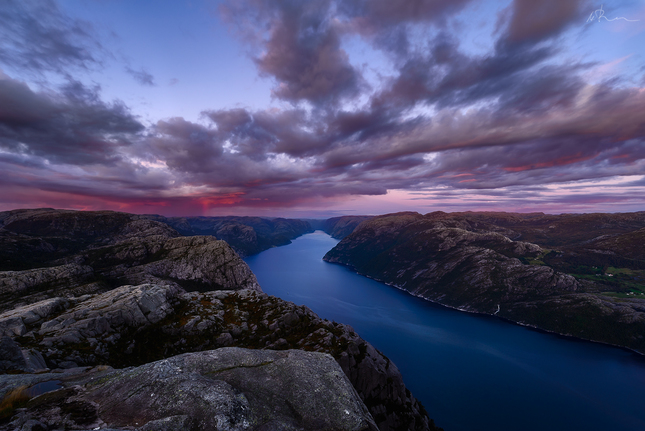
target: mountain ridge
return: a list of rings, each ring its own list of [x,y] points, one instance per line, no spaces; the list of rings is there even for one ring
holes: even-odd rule
[[[587,248],[599,235],[607,248],[611,242],[617,251],[625,241],[633,251],[633,243],[626,240],[632,232],[639,232],[645,224],[645,213],[552,216],[536,214],[526,216],[506,213],[431,213],[424,215],[409,212],[383,215],[364,222],[326,254],[323,260],[348,266],[359,273],[394,286],[428,300],[460,310],[494,315],[521,324],[557,333],[628,348],[643,354],[645,350],[645,302],[640,261],[615,254],[599,253]],[[518,241],[530,235],[538,242]],[[593,275],[579,274],[574,271],[596,271]],[[611,238],[623,239],[618,245],[612,243]],[[617,263],[626,266],[618,268],[609,265]],[[554,230],[563,236],[555,239]]]

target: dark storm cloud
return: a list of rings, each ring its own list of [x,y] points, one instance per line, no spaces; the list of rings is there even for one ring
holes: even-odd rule
[[[443,22],[451,15],[461,10],[470,0],[438,0],[434,1],[420,0],[350,0],[338,2],[340,11],[350,17],[361,21],[366,25],[373,26],[373,31],[378,32],[384,27],[417,22],[432,22],[439,23]]]
[[[151,153],[165,162],[169,168],[181,172],[201,173],[210,171],[222,155],[222,148],[216,137],[216,132],[198,124],[192,123],[180,118],[159,121],[154,128],[155,135],[148,139],[149,146]]]
[[[294,109],[275,112],[267,111],[250,112],[244,109],[210,111],[205,113],[217,126],[219,139],[226,141],[240,153],[251,158],[258,160],[266,159],[267,153],[281,153],[301,157],[318,153],[324,150],[332,142],[323,129],[325,123],[313,119],[304,110]]]
[[[125,71],[129,74],[140,84],[146,86],[156,86],[153,75],[142,69],[138,71],[133,69],[129,67],[125,67]]]
[[[0,4],[0,62],[25,72],[38,74],[49,71],[66,74],[69,68],[92,68],[101,61],[96,54],[102,52],[102,47],[93,35],[91,25],[86,22],[72,19],[62,14],[55,2],[50,0],[2,0]]]
[[[409,53],[411,45],[408,34],[408,25],[417,23],[430,24],[440,27],[444,27],[449,16],[458,12],[472,0],[441,0],[435,1],[413,0],[349,0],[339,2],[337,8],[349,21],[345,26],[349,31],[357,33],[367,38],[377,47],[397,57],[406,57]]]
[[[0,81],[0,148],[11,153],[34,155],[55,163],[67,163],[75,165],[104,164],[113,163],[120,158],[115,149],[128,146],[133,135],[144,128],[132,115],[124,105],[118,102],[109,104],[100,100],[97,88],[90,89],[75,81],[70,82],[58,93],[40,93],[32,91],[25,83],[4,76]]]

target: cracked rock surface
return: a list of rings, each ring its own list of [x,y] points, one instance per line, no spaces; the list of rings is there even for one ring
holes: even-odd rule
[[[180,355],[136,367],[119,370],[106,367],[86,368],[55,374],[40,375],[39,380],[56,379],[62,388],[31,399],[20,413],[8,425],[0,426],[2,430],[22,429],[39,422],[42,429],[64,425],[66,429],[94,429],[98,428],[154,430],[317,430],[377,431],[377,427],[365,406],[339,366],[330,355],[297,350],[277,351],[230,348],[220,349]]]
[[[254,290],[197,292],[187,292],[176,286],[146,284],[137,286],[123,286],[105,293],[73,298],[48,300],[0,314],[0,327],[21,319],[25,333],[12,337],[22,350],[41,353],[50,369],[66,369],[107,364],[117,367],[138,366],[179,354],[203,351],[227,346],[279,351],[294,349],[330,354],[334,358],[369,410],[379,430],[400,429],[422,430],[435,428],[423,407],[406,388],[396,366],[357,334],[351,327],[321,319],[309,309]],[[33,310],[39,310],[39,320],[32,316]],[[25,323],[24,317],[32,317]]]

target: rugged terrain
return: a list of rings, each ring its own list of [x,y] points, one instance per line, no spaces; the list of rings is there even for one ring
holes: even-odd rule
[[[232,348],[222,348],[215,350],[183,354],[136,367],[119,370],[104,366],[76,368],[38,374],[8,376],[3,381],[7,387],[0,388],[8,393],[16,393],[16,385],[42,386],[49,384],[59,389],[25,401],[18,415],[1,429],[42,430],[52,427],[68,429],[136,429],[144,431],[163,430],[238,430],[271,429],[291,430],[300,429],[316,430],[331,429],[377,431],[377,427],[362,401],[333,358],[329,355],[298,350],[278,351]],[[13,383],[14,390],[7,388]]]
[[[321,230],[322,230],[331,236],[336,239],[342,239],[353,232],[360,223],[371,218],[371,216],[342,216],[328,219],[323,221],[321,225]]]
[[[621,346],[645,353],[645,294],[643,249],[640,241],[645,223],[645,213],[561,215],[489,213],[436,213],[425,214],[401,213],[376,217],[361,224],[324,257],[325,261],[349,265],[359,273],[387,283],[429,300],[461,310],[495,315],[519,323],[559,333]]]
[[[9,408],[1,429],[49,430],[62,426],[77,430],[96,426],[146,430],[211,429],[219,416],[218,429],[373,429],[374,423],[380,430],[436,429],[423,408],[407,390],[395,365],[354,332],[351,327],[321,319],[307,308],[263,294],[252,273],[227,243],[208,236],[183,237],[163,222],[124,213],[29,210],[0,213],[3,269],[0,273],[0,345],[0,373],[0,394],[11,400],[14,396],[10,389],[53,380],[43,371],[58,370],[61,389]],[[151,400],[142,411],[140,420],[124,419],[113,405],[127,393],[146,398],[149,391]],[[257,371],[241,377],[224,365],[211,364],[216,370],[204,368],[205,357],[230,357],[231,347],[256,350],[252,352],[234,350],[236,357]],[[277,381],[288,374],[297,380],[282,382],[290,389],[278,399],[270,393]],[[137,384],[140,375],[170,379],[162,387]],[[330,406],[330,414],[314,411],[319,396]],[[211,410],[213,399],[222,399],[222,411]],[[306,372],[319,373],[317,379],[299,381]],[[296,391],[300,383],[313,391],[304,396]],[[174,403],[184,407],[166,411],[158,407]],[[358,396],[357,401],[341,380],[346,379]],[[331,355],[340,372],[336,372],[324,354]],[[321,353],[306,357],[292,349]],[[254,385],[253,380],[274,379],[272,383]],[[274,361],[282,363],[280,370],[272,369]],[[262,397],[270,397],[275,405],[265,403]],[[261,353],[266,350],[278,350],[285,353]],[[176,373],[166,374],[167,369],[181,369]],[[185,369],[188,362],[199,370]],[[339,404],[346,405],[338,416]],[[178,387],[184,391],[177,400]],[[334,404],[333,399],[345,400]]]
[[[164,224],[131,214],[108,212],[83,212],[52,210],[20,210],[0,213],[0,311],[35,302],[41,299],[61,295],[65,296],[104,292],[121,285],[151,282],[183,287],[190,290],[198,289],[205,290],[250,288],[260,290],[256,278],[247,266],[239,264],[239,258],[227,243],[210,236],[181,237],[178,233]]]
[[[232,216],[222,217],[166,217],[155,215],[149,215],[148,218],[165,223],[184,236],[203,235],[211,235],[225,241],[242,257],[256,254],[269,248],[288,244],[294,239],[306,233],[313,232],[313,228],[307,221],[279,218],[241,217]]]

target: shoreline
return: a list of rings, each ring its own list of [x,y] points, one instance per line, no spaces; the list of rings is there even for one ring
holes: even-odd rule
[[[373,280],[393,288],[437,306],[443,307],[447,309],[498,319],[522,327],[546,334],[558,336],[570,340],[575,341],[590,342],[620,349],[638,355],[639,358],[645,360],[645,353],[633,349],[626,346],[581,337],[569,334],[565,334],[539,327],[531,324],[519,322],[497,315],[497,313],[491,314],[479,311],[471,310],[464,307],[455,307],[433,300],[412,292],[402,287],[395,284],[384,281],[359,272],[349,265],[338,262],[329,262],[331,261],[322,260],[328,263],[340,265],[363,277]]]

